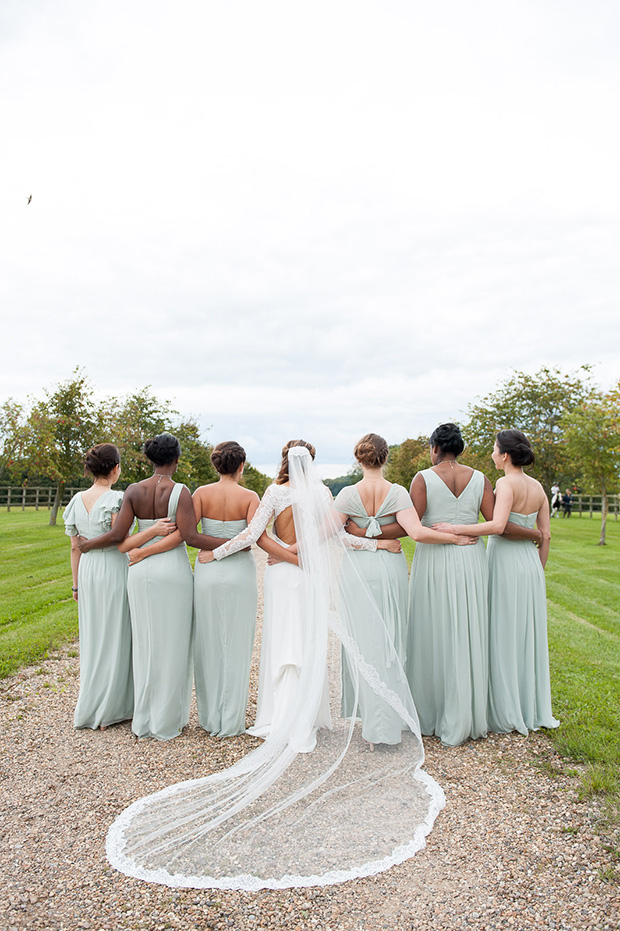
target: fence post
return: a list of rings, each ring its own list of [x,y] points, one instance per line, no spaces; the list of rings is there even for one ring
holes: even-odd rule
[[[11,486],[9,486],[7,492],[7,512],[10,512],[11,508]]]

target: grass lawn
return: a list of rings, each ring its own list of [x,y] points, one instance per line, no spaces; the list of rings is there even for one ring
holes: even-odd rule
[[[552,547],[547,569],[549,616],[549,637],[554,711],[562,726],[548,735],[565,758],[587,764],[583,792],[604,794],[616,809],[620,798],[620,522],[608,521],[608,546],[598,547],[600,520],[574,517],[552,520]],[[0,512],[0,678],[42,658],[51,650],[78,636],[77,606],[71,597],[70,548],[61,519],[57,527],[48,527],[48,510]],[[405,548],[409,559],[412,555],[414,544],[406,540]]]

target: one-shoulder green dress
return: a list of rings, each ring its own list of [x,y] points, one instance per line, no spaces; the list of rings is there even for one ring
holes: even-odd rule
[[[132,730],[139,737],[152,737],[165,741],[178,736],[188,722],[192,684],[192,664],[191,660],[193,607],[193,577],[185,542],[174,549],[147,557],[129,568],[128,589],[133,640],[133,664],[135,703]],[[176,482],[169,500],[167,516],[174,520],[179,496],[184,486]],[[155,520],[138,520],[139,531],[152,526]],[[143,545],[149,546],[162,537],[155,537]]]
[[[508,732],[515,730],[525,735],[530,729],[558,727],[559,723],[552,715],[547,634],[547,609],[544,571],[534,542],[529,540],[510,540],[498,535],[491,535],[488,542],[490,643],[489,699],[488,709],[489,729],[495,732]],[[534,527],[537,514],[510,513],[509,522],[530,528]]]
[[[244,733],[251,661],[254,641],[257,606],[256,564],[252,551],[239,551],[225,559],[205,564],[196,561],[194,577],[194,615],[195,623],[194,656],[194,674],[199,724],[212,735],[224,737]],[[202,518],[202,533],[230,540],[247,527],[247,520],[226,521]]]
[[[78,599],[80,662],[80,690],[74,717],[74,727],[79,728],[96,728],[131,719],[133,711],[132,643],[127,587],[128,558],[114,546],[105,548],[95,549],[81,555],[78,567]],[[110,490],[100,496],[88,513],[79,492],[72,498],[64,512],[65,533],[69,536],[80,535],[90,540],[109,531],[112,526],[112,515],[118,512],[122,502],[123,492]]]
[[[423,735],[437,735],[445,745],[456,746],[468,739],[487,735],[488,653],[488,573],[486,551],[481,539],[475,545],[437,544],[417,543],[409,583],[409,630],[406,667],[411,690],[418,713]],[[431,468],[421,472],[426,484],[427,504],[421,523],[429,527],[436,523],[469,524],[477,522],[484,489],[484,475],[475,470],[461,495],[456,497],[439,476]]]
[[[341,569],[341,591],[346,615],[349,619],[356,636],[377,669],[392,667],[391,677],[399,663],[404,667],[407,635],[407,563],[404,553],[395,554],[382,549],[375,552],[348,550]],[[357,716],[362,720],[362,737],[370,743],[396,744],[401,743],[402,719],[360,676],[357,709],[354,702],[354,688],[344,652],[342,658],[342,712],[345,717]],[[366,536],[372,538],[380,535],[382,525],[394,522],[396,511],[412,507],[410,496],[402,486],[393,484],[376,515],[368,515],[355,485],[343,488],[336,497],[334,506],[337,511],[345,514],[361,528],[366,528]],[[382,618],[391,643],[386,656],[386,639],[383,631],[377,629],[378,614]],[[379,613],[369,610],[368,591]]]

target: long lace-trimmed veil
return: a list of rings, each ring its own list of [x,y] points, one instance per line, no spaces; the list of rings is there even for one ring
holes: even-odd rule
[[[240,889],[251,890],[328,884],[377,873],[410,857],[421,848],[445,799],[440,786],[422,769],[423,751],[417,716],[403,669],[376,603],[359,574],[342,571],[343,559],[353,564],[327,490],[317,477],[308,450],[302,446],[289,449],[289,467],[295,527],[302,570],[304,648],[296,695],[277,726],[259,747],[227,770],[177,784],[135,802],[119,816],[109,830],[106,847],[110,863],[126,875],[175,887]],[[394,746],[379,746],[372,754],[362,737],[356,710],[361,682],[371,689],[380,711],[402,718],[402,742]],[[314,728],[328,688],[332,727]],[[352,691],[344,707],[341,668],[346,663]],[[303,752],[317,740],[312,752]],[[359,610],[361,592],[364,611]]]

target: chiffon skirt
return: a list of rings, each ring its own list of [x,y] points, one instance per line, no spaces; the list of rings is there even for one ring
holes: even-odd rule
[[[489,570],[490,661],[489,697],[488,710],[490,731],[507,732],[516,730],[523,734],[540,727],[557,727],[559,723],[552,715],[547,634],[547,610],[544,572],[534,543],[529,541],[512,541],[493,535],[488,544]]]

